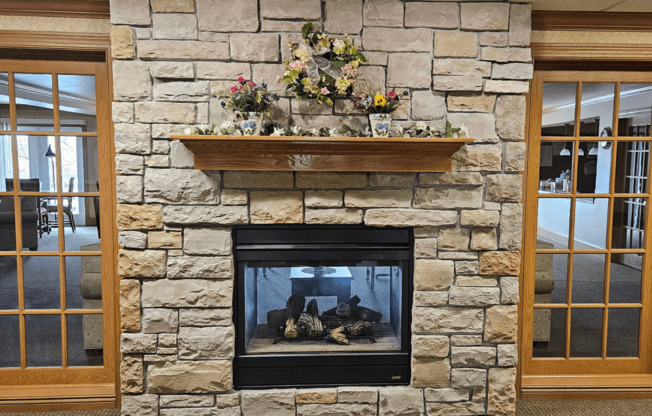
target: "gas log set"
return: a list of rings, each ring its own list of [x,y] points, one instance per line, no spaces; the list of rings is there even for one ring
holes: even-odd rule
[[[322,340],[348,346],[351,340],[365,340],[375,343],[376,341],[373,335],[374,328],[373,324],[381,321],[382,317],[381,313],[359,305],[361,300],[357,295],[352,297],[346,302],[340,302],[337,307],[324,311],[320,317],[316,298],[311,300],[306,304],[306,297],[295,293],[288,298],[285,309],[270,310],[267,314],[267,325],[276,330],[276,337],[272,343],[276,344],[283,340],[294,342],[305,340]]]

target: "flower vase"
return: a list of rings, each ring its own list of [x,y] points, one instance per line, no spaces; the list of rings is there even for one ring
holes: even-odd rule
[[[372,133],[372,137],[388,137],[389,135],[391,120],[391,114],[369,114],[370,126]]]
[[[248,136],[255,136],[259,135],[261,129],[263,117],[264,114],[261,112],[243,112],[236,110],[234,113],[234,123],[240,127],[243,135]]]

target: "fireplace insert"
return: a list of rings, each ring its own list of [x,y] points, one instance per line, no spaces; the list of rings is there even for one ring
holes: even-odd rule
[[[234,302],[234,319],[236,331],[236,352],[234,362],[234,382],[236,387],[247,388],[282,386],[373,385],[410,384],[410,344],[409,335],[412,292],[412,230],[408,228],[375,228],[360,226],[284,226],[243,226],[234,228],[235,257],[237,268]]]

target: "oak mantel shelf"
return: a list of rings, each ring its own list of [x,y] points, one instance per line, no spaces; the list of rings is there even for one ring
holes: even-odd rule
[[[466,143],[474,142],[469,138],[412,138],[326,137],[225,136],[213,135],[172,135],[171,139],[180,139],[194,154],[195,168],[201,170],[291,171],[394,172],[450,172],[452,155]]]

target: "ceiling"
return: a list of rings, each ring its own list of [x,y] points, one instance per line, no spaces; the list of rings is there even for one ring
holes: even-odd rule
[[[532,10],[567,11],[593,11],[616,12],[652,12],[652,1],[648,0],[523,0],[532,4]]]

